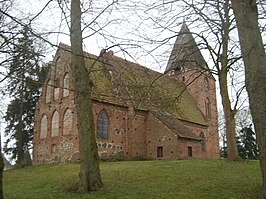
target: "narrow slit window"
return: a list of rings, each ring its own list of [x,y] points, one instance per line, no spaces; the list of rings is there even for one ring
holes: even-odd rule
[[[157,157],[163,157],[163,147],[161,146],[159,147],[157,147]]]
[[[202,152],[206,152],[206,143],[205,136],[203,132],[201,132],[200,135],[201,139],[202,137],[201,144],[201,148]]]
[[[192,146],[188,146],[188,157],[192,157]]]
[[[64,83],[63,88],[63,97],[65,97],[69,96],[69,91],[70,81],[69,77],[70,78],[68,73],[66,73],[63,80],[63,85]]]
[[[209,82],[206,76],[204,79],[204,86],[207,91],[210,89],[209,86]]]

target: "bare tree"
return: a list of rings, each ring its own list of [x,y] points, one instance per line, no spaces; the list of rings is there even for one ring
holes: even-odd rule
[[[260,154],[259,155],[263,181],[262,185],[261,194],[261,198],[266,198],[266,129],[265,125],[266,117],[266,87],[265,83],[266,77],[266,56],[261,33],[259,28],[258,19],[258,9],[256,0],[245,1],[237,0],[232,0],[232,3],[236,19],[241,48],[245,65],[245,81],[249,97],[250,107],[255,127],[257,138],[258,145]]]
[[[207,36],[199,35],[202,39],[205,47],[209,52],[211,56],[212,60],[214,64],[214,71],[217,73],[220,90],[220,94],[222,99],[223,111],[224,112],[227,144],[228,159],[234,161],[239,161],[240,159],[237,149],[236,140],[236,132],[235,115],[237,111],[237,104],[240,96],[238,94],[237,97],[236,102],[232,109],[232,104],[229,96],[228,83],[228,75],[229,71],[238,60],[240,58],[237,56],[231,56],[233,51],[235,47],[230,44],[230,36],[234,29],[234,18],[232,17],[232,13],[230,13],[230,4],[229,0],[223,1],[206,1],[203,3],[198,2],[194,2],[194,4],[191,4],[186,1],[183,1],[193,9],[194,14],[198,15],[201,19],[202,22],[206,24],[206,26],[210,28],[211,32],[210,33],[216,37],[217,41],[214,45],[210,42],[208,40]]]
[[[4,20],[5,22],[5,16],[2,12],[2,11],[6,12],[11,6],[12,5],[12,1],[8,1],[4,0],[0,2],[1,3],[0,12],[0,40],[1,54],[2,52],[2,51],[7,44],[5,35],[6,31],[4,28],[5,26]],[[3,184],[3,178],[4,162],[3,158],[2,153],[1,138],[0,140],[0,151],[1,149],[0,158],[0,199],[4,199]],[[0,61],[0,67],[3,63],[3,61]],[[0,80],[1,83],[3,81],[1,80]]]
[[[228,149],[228,159],[234,161],[239,161],[240,159],[238,153],[236,144],[235,121],[235,115],[241,101],[241,95],[244,91],[244,87],[243,82],[239,84],[233,97],[230,94],[230,88],[228,87],[230,80],[228,76],[230,71],[234,71],[230,73],[234,75],[242,68],[239,68],[240,52],[238,45],[233,36],[235,31],[236,31],[234,18],[229,0],[221,1],[222,0],[214,1],[210,0],[204,1],[197,0],[189,1],[178,0],[180,1],[171,1],[157,2],[150,6],[148,10],[155,9],[153,10],[159,9],[164,14],[164,18],[160,20],[154,20],[157,28],[162,31],[167,30],[172,32],[176,32],[172,29],[175,28],[176,21],[184,20],[192,27],[191,32],[197,40],[199,44],[199,49],[203,50],[209,54],[211,64],[209,73],[210,72],[218,77],[221,96],[226,127],[226,133]],[[169,38],[164,40],[164,42],[168,42]],[[234,83],[238,81],[234,77]]]
[[[73,75],[73,86],[75,90],[75,102],[77,109],[77,118],[79,139],[80,155],[81,162],[80,165],[80,181],[79,185],[78,192],[85,193],[89,191],[96,191],[100,189],[102,185],[98,159],[98,154],[95,136],[95,131],[92,108],[92,101],[91,97],[92,87],[92,81],[90,80],[89,73],[86,67],[83,52],[82,43],[81,20],[81,15],[80,0],[71,0],[71,26],[70,33],[72,56],[72,61],[71,68]]]

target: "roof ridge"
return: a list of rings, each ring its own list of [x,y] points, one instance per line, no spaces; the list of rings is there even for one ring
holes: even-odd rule
[[[105,49],[102,49],[99,55],[96,55],[83,50],[83,53],[86,53],[84,54],[89,56],[87,57],[101,57],[103,55],[107,55],[108,53],[108,57],[114,59],[121,60],[119,61],[128,62],[131,66],[133,63],[134,67],[138,68],[140,67],[146,70],[150,71],[154,73],[157,73],[159,75],[163,75],[163,73],[156,71],[145,66],[135,62],[128,60],[125,58],[120,57],[116,55],[114,55],[112,50],[108,51],[105,51]],[[61,48],[67,50],[71,50],[71,46],[62,42],[60,42],[59,45],[59,49]]]
[[[136,63],[126,60],[107,52],[106,55],[99,57],[102,53],[98,56],[89,53],[85,51],[84,55],[86,58],[86,65],[89,66],[91,62],[95,62],[93,73],[91,73],[92,80],[94,81],[94,89],[95,97],[99,97],[100,100],[104,102],[127,105],[133,105],[136,109],[149,111],[151,108],[160,109],[164,109],[171,112],[177,118],[201,124],[206,125],[206,121],[198,111],[197,106],[192,99],[188,92],[182,93],[183,82],[162,73],[158,72]],[[112,74],[116,77],[111,80],[110,75],[104,64],[105,63],[107,58],[110,65],[111,63],[118,74]],[[62,49],[66,49],[66,53],[70,54],[69,46],[61,43]],[[114,82],[115,78],[119,80],[118,84],[122,83],[119,88],[124,87],[119,91]],[[129,104],[128,100],[132,99],[132,104]],[[119,92],[124,92],[124,96]],[[181,97],[178,96],[183,93]]]

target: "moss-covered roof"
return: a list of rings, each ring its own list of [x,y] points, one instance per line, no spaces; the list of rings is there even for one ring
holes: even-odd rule
[[[170,114],[161,112],[162,111],[151,111],[151,113],[155,116],[165,125],[180,137],[185,138],[200,140],[202,140],[203,139],[199,136],[194,134],[186,127],[179,121]]]
[[[169,59],[165,72],[166,73],[171,70],[178,70],[185,66],[190,67],[206,68],[207,70],[207,64],[200,51],[197,44],[194,39],[186,23],[183,23],[183,24],[179,33],[177,37],[170,56]]]
[[[93,98],[100,101],[126,106],[133,105],[135,109],[160,112],[170,114],[174,118],[188,121],[204,125],[208,124],[207,123],[199,109],[196,105],[192,98],[185,89],[184,85],[176,79],[165,75],[124,59],[118,57],[109,52],[106,52],[100,57],[86,53],[86,63],[92,80],[94,85],[93,90]],[[70,49],[70,47],[66,45],[61,45],[61,48],[66,48]]]

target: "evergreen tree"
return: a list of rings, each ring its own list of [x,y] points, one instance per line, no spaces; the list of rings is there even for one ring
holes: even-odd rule
[[[222,134],[221,138],[222,136],[222,146],[220,148],[220,153],[221,157],[226,158],[228,157],[227,144],[226,138],[225,134]]]
[[[31,160],[29,151],[31,147],[31,142],[33,134],[33,128],[35,107],[40,93],[40,88],[45,76],[45,68],[40,67],[39,64],[40,53],[35,46],[34,39],[31,35],[29,27],[25,26],[21,31],[21,36],[18,40],[13,50],[12,57],[12,61],[9,67],[7,91],[11,99],[10,103],[8,106],[6,114],[4,118],[7,123],[7,126],[5,132],[7,139],[4,145],[4,151],[7,153],[12,154],[12,158],[16,160],[16,165],[19,167],[23,167],[31,164]],[[15,146],[10,146],[10,142],[15,142]]]
[[[240,130],[238,149],[240,157],[244,159],[258,159],[258,150],[255,137],[255,133],[252,129],[251,125],[248,127],[243,128],[241,131]]]
[[[252,129],[252,125],[248,126],[250,127],[245,127],[241,129],[241,130],[236,138],[237,142],[237,148],[239,156],[243,159],[258,159],[258,147],[256,141],[256,137],[255,133]],[[225,137],[223,133],[221,136],[222,138],[222,146],[220,147],[220,151],[221,157],[225,158],[229,157],[227,155],[227,142]]]

